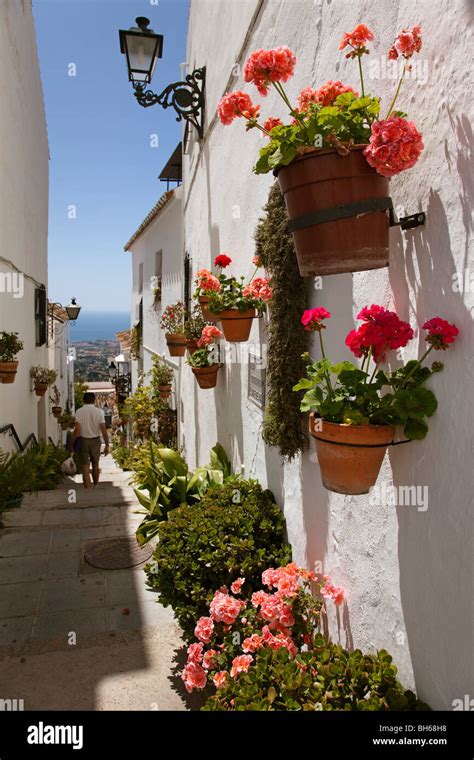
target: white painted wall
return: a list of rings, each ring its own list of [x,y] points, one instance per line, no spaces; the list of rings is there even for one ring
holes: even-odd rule
[[[183,299],[183,263],[184,255],[182,229],[182,187],[174,188],[173,197],[159,214],[146,228],[132,244],[128,255],[132,255],[132,275],[133,281],[132,304],[132,326],[135,319],[136,307],[143,297],[143,335],[141,355],[143,372],[147,373],[151,369],[153,352],[163,356],[176,368],[175,378],[178,382],[179,366],[179,359],[170,359],[163,331],[160,328],[161,311],[169,305]],[[156,274],[156,255],[162,252],[162,297],[161,310],[157,312],[153,307],[153,278]],[[138,361],[132,361],[132,383],[135,390],[138,382]],[[141,264],[143,268],[143,292],[139,292],[139,273]]]
[[[217,103],[225,91],[236,61],[242,65],[252,50],[286,44],[298,54],[297,74],[286,86],[292,100],[305,85],[318,86],[334,78],[358,88],[357,66],[337,50],[342,33],[365,21],[377,34],[373,55],[383,57],[400,29],[420,22],[425,32],[421,58],[428,62],[428,81],[405,85],[400,102],[423,133],[426,148],[417,167],[391,181],[391,193],[399,213],[425,210],[429,216],[426,228],[404,233],[392,230],[390,269],[324,278],[322,292],[312,291],[312,305],[322,304],[334,314],[326,334],[328,353],[336,359],[349,358],[341,346],[361,306],[375,302],[394,308],[415,327],[437,313],[460,326],[461,338],[446,358],[446,369],[432,383],[440,404],[426,441],[392,449],[384,464],[379,483],[429,486],[429,508],[425,513],[409,507],[371,507],[367,497],[344,497],[324,491],[313,452],[283,468],[277,451],[264,446],[260,435],[261,413],[247,398],[247,366],[232,361],[220,372],[216,391],[199,391],[189,368],[182,372],[180,395],[184,408],[183,442],[190,465],[207,461],[208,451],[217,439],[231,452],[235,468],[268,484],[284,508],[296,560],[308,566],[322,560],[326,572],[347,589],[348,606],[331,624],[332,636],[346,645],[372,649],[385,647],[393,654],[402,679],[435,709],[451,709],[453,699],[471,693],[474,686],[472,663],[472,481],[469,458],[472,454],[471,386],[468,373],[472,366],[472,292],[458,293],[452,289],[453,276],[468,267],[472,176],[470,172],[471,131],[468,118],[471,100],[468,66],[472,45],[467,32],[472,20],[472,5],[461,0],[441,4],[420,0],[389,1],[346,0],[191,0],[188,52],[189,69],[207,65],[207,130],[201,150],[194,140],[184,161],[185,246],[192,258],[194,273],[224,250],[236,261],[235,273],[252,274],[253,234],[273,178],[257,176],[251,172],[262,139],[257,131],[246,133],[242,121],[225,128],[214,117]],[[237,75],[228,89],[243,89],[262,105],[263,115],[286,116],[283,105],[272,92],[264,99]],[[394,83],[388,80],[368,83],[388,107]],[[264,325],[254,322],[252,340],[264,343]],[[421,354],[423,341],[419,335],[419,352],[416,343],[405,350],[405,359]]]
[[[24,275],[24,291],[22,297],[15,298],[13,292],[0,292],[0,330],[17,331],[26,346],[19,356],[19,369],[15,383],[11,385],[0,384],[0,426],[9,423],[14,424],[22,441],[31,432],[38,434],[38,420],[45,435],[54,435],[56,422],[50,417],[48,396],[39,400],[31,390],[29,372],[32,365],[48,366],[49,357],[47,346],[35,347],[34,291],[35,282],[47,285],[48,167],[48,143],[43,98],[30,0],[3,0],[0,4],[0,85],[1,101],[0,124],[0,256],[11,261]],[[0,258],[0,273],[12,273],[12,267]],[[12,441],[6,436],[0,436],[0,447],[12,448]]]

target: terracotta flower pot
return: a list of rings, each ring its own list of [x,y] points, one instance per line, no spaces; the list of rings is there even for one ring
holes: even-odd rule
[[[220,318],[225,339],[230,342],[246,342],[249,338],[253,319],[256,315],[255,309],[250,309],[244,312],[233,309],[220,312]]]
[[[186,342],[186,346],[188,353],[192,356],[199,348],[198,344],[197,339],[188,339]]]
[[[201,389],[210,389],[215,387],[217,382],[217,374],[220,367],[219,364],[215,364],[208,367],[199,368],[195,367],[192,367],[192,370]]]
[[[179,333],[174,334],[166,333],[166,340],[170,355],[176,357],[180,357],[185,355],[186,347],[186,335]]]
[[[69,428],[69,423],[63,423],[65,422],[61,423],[60,422],[61,428],[63,431],[67,431]]]
[[[0,362],[0,382],[6,384],[10,384],[15,381],[18,365],[18,361],[14,361],[10,362]]]
[[[203,318],[206,322],[216,322],[220,321],[220,314],[215,313],[211,311],[206,307],[209,302],[210,298],[207,296],[199,296],[198,299],[200,305]]]
[[[161,400],[166,400],[170,397],[172,388],[171,384],[167,384],[165,385],[160,385],[158,386],[159,396]]]
[[[62,407],[58,406],[53,406],[52,409],[52,413],[55,418],[57,418],[61,415],[62,411]]]
[[[369,270],[389,266],[389,221],[387,210],[391,202],[389,198],[388,179],[380,175],[367,162],[362,152],[366,145],[357,145],[345,156],[341,156],[333,149],[318,149],[298,157],[287,166],[276,171],[281,191],[284,196],[290,222],[289,228],[293,236],[301,276],[327,275]],[[370,209],[364,209],[354,204],[369,201]]]
[[[376,482],[388,444],[392,442],[395,436],[395,427],[388,425],[364,425],[356,426],[332,423],[319,419],[313,412],[310,416],[309,430],[314,439],[324,487],[331,491],[344,494],[355,495],[367,493]]]
[[[48,388],[47,384],[46,384],[39,383],[35,384],[35,392],[36,396],[40,397],[44,396]]]

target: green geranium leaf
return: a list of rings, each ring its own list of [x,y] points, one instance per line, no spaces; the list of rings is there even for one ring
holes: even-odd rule
[[[428,430],[428,426],[424,420],[420,419],[410,418],[405,425],[404,430],[405,436],[411,440],[421,440],[425,438],[427,434]]]

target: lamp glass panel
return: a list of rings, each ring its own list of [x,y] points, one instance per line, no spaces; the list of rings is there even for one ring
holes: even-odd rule
[[[131,75],[135,81],[150,81],[153,74],[156,63],[157,39],[146,35],[126,34],[126,40],[130,70]]]

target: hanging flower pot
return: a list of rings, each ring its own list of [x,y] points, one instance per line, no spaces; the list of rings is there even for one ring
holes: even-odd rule
[[[243,342],[248,341],[252,325],[252,321],[256,315],[256,309],[249,309],[242,312],[235,309],[223,311],[219,314],[225,339],[230,342]]]
[[[198,299],[201,309],[202,314],[204,321],[209,322],[216,322],[220,321],[220,314],[215,313],[209,310],[207,306],[209,302],[210,298],[207,296],[199,296]]]
[[[34,387],[36,396],[40,397],[44,396],[48,388],[48,384],[42,383],[36,383]]]
[[[207,367],[192,367],[192,370],[201,389],[210,389],[216,387],[217,381],[217,374],[221,364],[215,364]]]
[[[356,145],[345,155],[339,155],[335,149],[314,150],[294,159],[289,165],[276,170],[281,191],[284,196],[289,218],[289,228],[292,233],[301,276],[330,275],[375,269],[389,266],[389,220],[387,210],[391,205],[387,178],[379,174],[370,166],[362,152],[368,146]]]
[[[55,418],[59,418],[62,412],[62,407],[60,406],[53,406],[52,409],[52,413]]]
[[[166,340],[170,356],[176,357],[180,357],[185,355],[186,347],[186,337],[184,333],[166,333]]]
[[[396,429],[390,425],[349,425],[333,423],[322,420],[311,413],[309,429],[314,439],[324,487],[331,491],[344,494],[355,495],[367,493],[376,482],[387,447],[394,440]]]
[[[16,376],[18,365],[18,361],[11,361],[9,362],[0,362],[0,382],[6,384],[10,384],[14,383]]]
[[[158,386],[159,396],[161,400],[166,400],[170,398],[171,392],[172,387],[170,383],[165,385],[160,385]]]

